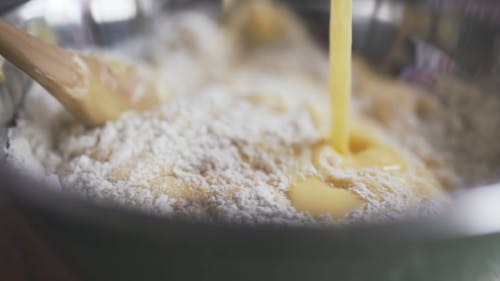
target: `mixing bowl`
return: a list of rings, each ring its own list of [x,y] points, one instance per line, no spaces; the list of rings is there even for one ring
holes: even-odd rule
[[[52,189],[25,175],[21,175],[2,161],[0,176],[3,191],[22,213],[50,247],[64,260],[68,267],[84,280],[382,280],[497,280],[500,274],[500,184],[496,185],[498,165],[480,179],[469,180],[469,187],[454,193],[452,205],[437,217],[373,225],[357,225],[341,228],[279,227],[267,225],[251,226],[196,222],[166,218],[129,210],[113,204],[96,203]],[[96,46],[112,48],[122,41],[146,30],[159,13],[167,15],[180,9],[204,8],[219,9],[216,1],[145,1],[123,0],[95,1],[65,0],[33,0],[4,14],[5,19],[25,27],[35,22],[37,26],[49,26],[58,36],[62,46],[80,49]],[[407,68],[411,62],[428,61],[442,52],[418,52],[419,44],[434,44],[434,37],[419,42],[419,34],[408,32],[402,20],[411,10],[405,10],[416,2],[354,0],[355,46],[358,52],[376,64],[379,69],[404,78],[415,76],[401,75],[405,70],[429,71],[429,68]],[[1,146],[6,146],[6,129],[14,123],[31,83],[29,79],[6,62],[4,68],[6,80],[0,87]],[[325,40],[328,28],[328,1],[284,1],[302,16],[319,40]],[[456,72],[468,83],[488,81],[498,82],[493,68],[473,75]],[[475,152],[472,148],[463,152],[465,160]],[[488,22],[487,27],[494,30],[495,23]],[[414,83],[423,82],[418,79],[406,79]],[[461,14],[456,24],[464,20]],[[483,145],[479,139],[476,146]],[[466,1],[454,1],[458,4]]]

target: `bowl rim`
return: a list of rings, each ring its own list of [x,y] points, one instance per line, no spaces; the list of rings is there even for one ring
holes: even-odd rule
[[[500,235],[500,203],[496,207],[491,204],[500,201],[500,185],[485,186],[455,193],[449,206],[437,215],[424,218],[409,218],[387,222],[359,222],[347,225],[321,225],[314,226],[308,225],[236,224],[228,222],[211,222],[186,218],[172,218],[162,215],[149,213],[138,209],[134,209],[109,201],[95,201],[87,199],[78,194],[57,190],[31,176],[17,170],[4,162],[0,166],[0,177],[3,181],[2,186],[6,190],[7,198],[22,210],[34,211],[41,214],[84,225],[90,225],[104,229],[116,231],[121,230],[128,232],[135,230],[146,230],[147,235],[155,236],[160,233],[175,231],[180,235],[197,235],[201,231],[205,235],[227,233],[231,233],[243,239],[250,239],[245,233],[250,232],[260,238],[265,237],[271,233],[279,233],[288,235],[304,233],[313,234],[330,233],[332,239],[344,239],[349,236],[349,240],[358,241],[368,238],[372,240],[389,242],[396,238],[401,241],[423,242],[438,241],[444,239],[470,239],[490,235]],[[490,202],[482,207],[476,204],[482,199],[486,199]],[[484,222],[485,212],[490,212],[491,216]]]

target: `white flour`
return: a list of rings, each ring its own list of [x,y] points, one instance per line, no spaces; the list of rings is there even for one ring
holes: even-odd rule
[[[242,57],[232,50],[231,41],[217,25],[207,17],[197,14],[187,14],[169,25],[169,34],[162,39],[162,81],[160,85],[174,100],[144,114],[129,113],[119,120],[91,130],[86,129],[79,125],[43,90],[37,87],[30,93],[25,110],[17,121],[17,125],[9,130],[9,146],[7,150],[11,163],[23,169],[29,169],[60,188],[98,200],[107,199],[129,206],[167,215],[193,217],[201,219],[245,223],[300,224],[321,221],[330,221],[330,217],[314,218],[293,208],[286,193],[294,177],[317,173],[309,159],[310,147],[320,140],[320,134],[307,107],[308,102],[321,109],[325,104],[326,75],[316,75],[326,70],[327,60],[310,43],[299,44],[284,51],[280,48]],[[410,187],[394,179],[394,175],[373,169],[349,170],[327,167],[332,177],[344,179],[352,190],[368,202],[363,208],[352,213],[348,218],[357,220],[370,218],[383,219],[398,217],[411,208],[424,209],[431,207],[434,203],[431,197],[415,199]],[[204,38],[219,38],[222,46],[206,45]],[[269,68],[270,60],[278,54],[283,63]],[[378,181],[380,191],[375,195],[367,186]],[[292,59],[304,53],[304,47],[310,55],[308,59]],[[213,70],[209,65],[219,65]]]

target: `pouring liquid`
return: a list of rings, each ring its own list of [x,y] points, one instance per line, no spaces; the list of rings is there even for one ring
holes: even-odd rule
[[[345,157],[349,157],[349,140],[350,136],[349,121],[349,112],[351,93],[352,20],[352,0],[331,0],[330,17],[330,76],[331,130],[328,138],[329,146]],[[289,192],[290,199],[295,208],[309,213],[314,216],[328,214],[335,218],[341,218],[365,203],[354,194],[345,189],[332,187],[329,183],[316,177],[308,177],[298,180]],[[353,163],[357,161],[347,161]]]
[[[357,170],[365,168],[372,168],[391,173],[395,173],[404,181],[408,171],[409,160],[404,157],[395,149],[379,138],[369,127],[356,123],[350,124],[351,74],[352,44],[352,0],[331,0],[330,41],[330,93],[331,129],[322,145],[313,149],[313,158],[319,158],[325,155],[335,155],[340,161],[336,167],[345,170]],[[328,175],[319,171],[319,175],[309,176],[298,176],[292,183],[288,192],[288,197],[295,208],[313,216],[319,216],[327,214],[334,218],[341,218],[366,204],[364,200],[350,190],[348,185],[336,183],[330,179]],[[272,11],[277,10],[272,1],[263,0],[262,3],[271,16],[253,18],[252,24],[258,32],[265,32],[269,29],[264,27],[274,26]],[[227,12],[235,2],[231,0],[223,0],[223,8]],[[317,161],[312,160],[318,171],[322,169]],[[372,186],[380,186],[375,182]]]
[[[330,33],[330,91],[332,122],[332,129],[329,137],[332,145],[340,154],[347,154],[349,151],[349,114],[351,91],[351,68],[352,46],[352,0],[331,0]]]
[[[346,169],[374,168],[389,172],[400,172],[403,181],[408,164],[407,160],[389,145],[380,140],[367,128],[358,125],[353,129],[350,123],[351,76],[352,42],[352,0],[331,0],[330,29],[330,75],[331,129],[327,139],[328,145],[319,148],[316,153],[324,152],[338,154],[342,160],[340,167]],[[341,218],[366,204],[357,195],[348,190],[346,186],[342,187],[316,176],[311,176],[297,180],[290,190],[289,197],[295,208],[315,216],[328,214],[335,218]]]

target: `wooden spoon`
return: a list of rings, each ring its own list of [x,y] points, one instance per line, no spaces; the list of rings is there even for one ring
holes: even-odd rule
[[[0,20],[0,54],[30,76],[46,89],[63,104],[65,108],[84,124],[91,126],[103,125],[107,120],[115,120],[123,113],[130,110],[144,111],[159,103],[160,99],[157,93],[153,77],[145,70],[132,65],[117,61],[106,60],[92,56],[75,53],[44,42]]]

